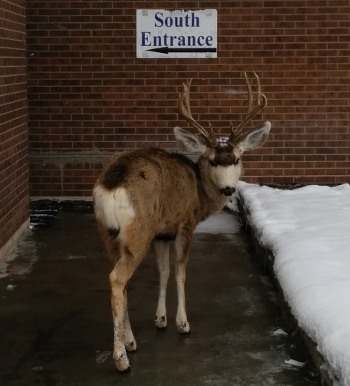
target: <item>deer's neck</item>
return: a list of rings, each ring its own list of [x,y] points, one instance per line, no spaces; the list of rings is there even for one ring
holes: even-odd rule
[[[225,205],[229,202],[230,197],[227,197],[221,194],[218,189],[214,184],[210,177],[207,164],[199,162],[199,173],[201,181],[201,191],[199,192],[200,202],[201,221],[203,220],[212,214],[219,211],[223,209]]]

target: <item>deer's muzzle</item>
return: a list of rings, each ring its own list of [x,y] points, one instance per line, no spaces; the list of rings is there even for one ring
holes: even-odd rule
[[[233,187],[231,187],[227,186],[227,187],[220,189],[220,193],[226,196],[230,196],[235,192],[235,188]]]

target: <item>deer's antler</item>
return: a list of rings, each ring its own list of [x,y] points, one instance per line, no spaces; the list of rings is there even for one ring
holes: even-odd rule
[[[248,123],[250,121],[257,115],[265,108],[267,104],[267,100],[266,96],[262,93],[261,88],[259,77],[254,71],[253,74],[256,80],[257,84],[257,92],[255,104],[254,108],[254,98],[251,84],[249,80],[248,76],[246,72],[244,72],[245,79],[247,87],[248,93],[248,109],[247,113],[245,117],[241,122],[235,130],[231,123],[231,134],[228,142],[233,146],[234,146],[236,140],[241,133],[243,129]]]
[[[213,147],[215,143],[215,139],[212,129],[210,134],[192,117],[190,105],[190,89],[192,78],[185,83],[183,83],[183,92],[179,94],[178,105],[179,113],[190,125],[198,130],[200,134],[205,140],[210,147]]]

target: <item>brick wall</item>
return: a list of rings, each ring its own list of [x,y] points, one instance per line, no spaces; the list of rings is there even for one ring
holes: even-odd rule
[[[0,23],[1,27],[0,42],[0,255],[2,255],[2,248],[29,217],[28,164],[28,142],[26,64],[26,41],[24,0],[8,0],[0,2]]]
[[[258,71],[269,106],[255,121],[272,120],[273,128],[265,148],[244,156],[245,181],[272,183],[332,183],[349,182],[350,168],[350,90],[349,41],[350,5],[348,0],[312,0],[181,1],[164,1],[28,0],[28,24],[31,190],[32,196],[90,196],[91,187],[105,159],[111,152],[151,145],[174,148],[173,127],[178,124],[187,125],[177,116],[177,97],[181,81],[194,77],[192,97],[193,114],[204,126],[210,121],[219,133],[226,133],[230,120],[237,124],[245,110],[244,82],[240,71]],[[218,59],[135,59],[135,13],[139,8],[182,9],[214,8],[218,9]]]

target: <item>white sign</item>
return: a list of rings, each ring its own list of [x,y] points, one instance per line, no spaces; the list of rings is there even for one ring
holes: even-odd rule
[[[213,9],[197,10],[168,10],[142,9],[137,11],[137,58],[217,58],[217,11]]]

